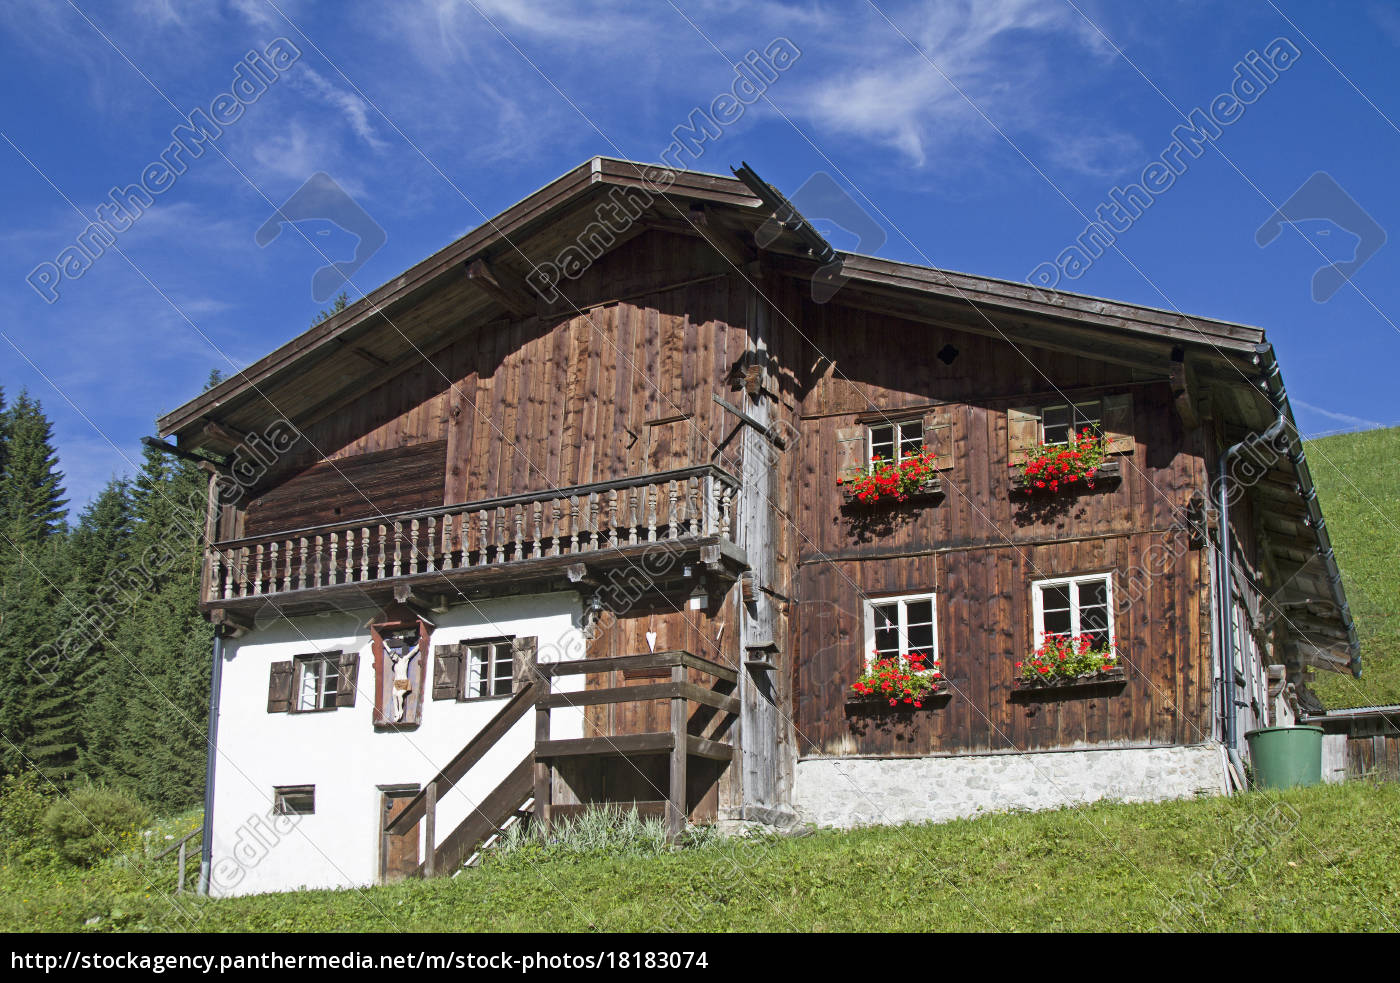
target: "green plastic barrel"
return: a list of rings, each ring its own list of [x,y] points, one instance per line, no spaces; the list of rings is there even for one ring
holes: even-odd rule
[[[1313,785],[1321,783],[1322,729],[1314,726],[1267,727],[1245,733],[1258,785],[1268,788],[1284,788],[1303,785]]]

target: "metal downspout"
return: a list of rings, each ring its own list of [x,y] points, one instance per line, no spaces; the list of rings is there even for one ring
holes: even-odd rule
[[[208,732],[206,758],[206,781],[198,894],[208,896],[210,886],[212,859],[213,813],[217,751],[217,739],[224,641],[223,637],[216,632],[212,649],[212,663],[208,712]]]

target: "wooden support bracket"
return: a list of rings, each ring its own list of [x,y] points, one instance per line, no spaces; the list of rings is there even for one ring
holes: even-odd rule
[[[466,273],[469,280],[479,286],[483,291],[517,317],[522,319],[535,316],[538,306],[529,293],[527,287],[499,276],[496,270],[481,257],[466,263]]]

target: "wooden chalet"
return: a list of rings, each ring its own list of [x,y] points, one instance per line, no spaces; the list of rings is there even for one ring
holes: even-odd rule
[[[1240,781],[1246,729],[1293,719],[1289,700],[1315,668],[1359,671],[1355,633],[1272,348],[1258,328],[831,250],[802,215],[747,167],[729,178],[595,157],[159,421],[161,435],[212,458],[202,605],[217,626],[218,717],[210,852],[216,893],[453,872],[514,821],[548,822],[597,802],[622,803],[684,821],[884,823],[1110,796],[1146,798],[1226,790]],[[1019,478],[1026,456],[1080,422],[1102,432],[1107,456],[1093,486],[1040,495]],[[1017,667],[1049,632],[1100,631],[1116,652],[1115,669],[1065,687],[1026,686]],[[947,684],[918,709],[852,698],[872,650],[935,653]],[[881,447],[928,452],[936,475],[906,502],[862,503],[841,484]],[[239,861],[241,832],[287,820],[267,865]]]

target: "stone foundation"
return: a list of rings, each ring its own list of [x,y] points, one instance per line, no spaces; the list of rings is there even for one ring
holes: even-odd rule
[[[801,820],[821,826],[847,828],[856,826],[949,820],[1012,810],[1040,810],[1104,800],[1139,802],[1191,797],[1198,794],[1225,794],[1225,759],[1219,743],[1200,745],[1153,748],[1116,748],[915,758],[826,758],[801,760],[796,767],[793,802]]]

